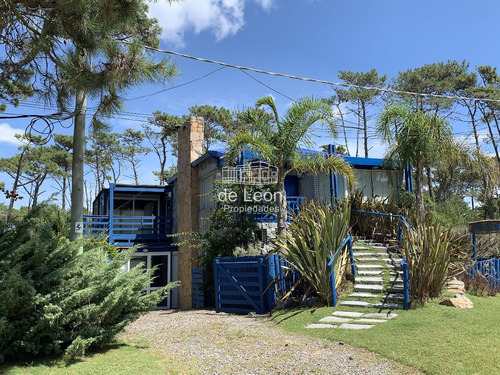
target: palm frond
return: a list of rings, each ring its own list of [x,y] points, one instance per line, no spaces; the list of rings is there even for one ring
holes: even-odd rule
[[[350,164],[340,157],[331,155],[325,158],[322,154],[315,154],[295,160],[292,165],[292,169],[300,173],[312,173],[316,174],[323,173],[334,173],[343,175],[350,189],[355,184],[355,174]]]
[[[265,106],[269,107],[274,115],[276,123],[277,123],[279,128],[280,121],[279,123],[279,117],[278,113],[274,99],[270,96],[266,96],[256,101],[255,106],[258,108],[262,108],[260,107]]]
[[[240,152],[247,150],[251,150],[256,153],[256,157],[260,157],[272,163],[276,163],[276,153],[274,149],[262,135],[255,135],[247,132],[239,134],[231,138],[228,144],[228,149],[225,156],[226,159],[229,164],[235,163],[239,156]]]

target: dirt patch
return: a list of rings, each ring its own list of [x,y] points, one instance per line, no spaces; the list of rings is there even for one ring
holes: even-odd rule
[[[127,327],[121,337],[130,342],[145,340],[151,345],[150,349],[167,355],[189,365],[192,374],[362,374],[408,374],[417,373],[393,361],[382,358],[366,350],[336,343],[331,341],[299,336],[284,332],[275,326],[266,316],[250,315],[245,316],[233,315],[206,310],[170,310],[150,312]]]

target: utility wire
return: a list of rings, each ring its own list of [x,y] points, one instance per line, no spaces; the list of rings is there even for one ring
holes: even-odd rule
[[[151,97],[155,95],[181,87],[195,82],[205,78],[217,72],[226,68],[227,67],[222,67],[218,69],[217,69],[202,76],[187,82],[174,86],[149,94],[137,97],[131,99],[127,99],[128,101],[135,100],[147,97]]]
[[[248,76],[262,85],[268,88],[278,94],[294,102],[296,102],[296,100],[282,93],[277,90],[266,84],[254,77],[244,70],[239,69],[241,70],[240,71]]]
[[[374,90],[388,93],[408,95],[423,97],[428,97],[457,100],[492,102],[500,103],[500,99],[481,98],[473,97],[467,97],[451,95],[446,95],[427,93],[422,93],[391,89],[385,88],[364,86],[352,84],[309,78],[275,72],[266,71],[261,69],[257,69],[248,67],[235,65],[219,61],[197,57],[181,53],[153,47],[149,46],[144,46],[146,49],[157,52],[164,53],[189,59],[209,63],[220,65],[226,67],[263,74],[288,78],[303,81],[312,82],[336,86],[360,89],[365,90]],[[127,42],[121,42],[127,44]]]

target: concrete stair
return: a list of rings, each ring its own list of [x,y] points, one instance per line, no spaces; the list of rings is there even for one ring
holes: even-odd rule
[[[325,317],[316,324],[312,324],[306,328],[366,329],[374,327],[378,324],[387,323],[398,315],[391,311],[403,308],[403,283],[400,264],[402,258],[395,246],[388,246],[362,238],[358,238],[353,246],[353,250],[357,272],[355,279],[354,291],[337,304],[341,310],[333,312],[332,316]],[[370,309],[377,309],[379,312],[371,312]]]

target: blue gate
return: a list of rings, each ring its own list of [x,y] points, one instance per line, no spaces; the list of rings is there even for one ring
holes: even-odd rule
[[[254,312],[261,314],[271,310],[274,306],[276,299],[276,293],[280,294],[291,287],[291,282],[286,283],[282,282],[271,285],[275,276],[280,274],[282,270],[283,260],[276,255],[258,256],[214,258],[214,265],[215,295],[215,302],[216,312],[224,312],[246,314],[250,312]]]

